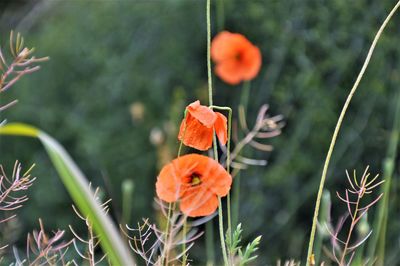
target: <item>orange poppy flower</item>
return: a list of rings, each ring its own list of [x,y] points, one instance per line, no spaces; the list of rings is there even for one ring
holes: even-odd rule
[[[261,67],[261,53],[258,47],[254,46],[247,38],[240,34],[236,33],[231,33],[227,31],[224,31],[215,36],[211,45],[211,57],[216,64],[215,71],[216,75],[226,82],[233,85],[240,83],[241,81],[253,79],[258,73]]]
[[[232,182],[232,178],[228,172],[216,161],[206,156],[195,154],[190,154],[179,157],[163,167],[157,179],[156,186],[156,192],[158,197],[164,201],[171,203],[180,200],[180,210],[185,214],[191,217],[207,216],[215,212],[218,206],[218,196],[222,197],[227,195],[230,189]]]
[[[189,146],[199,150],[205,150],[209,149],[212,145],[213,137],[213,131],[215,130],[217,136],[222,145],[225,145],[227,141],[227,118],[222,114],[218,112],[215,112],[206,106],[201,105],[199,101],[195,101],[186,107],[187,112],[186,117],[181,123],[180,130],[178,135],[178,139],[182,141],[187,146]]]

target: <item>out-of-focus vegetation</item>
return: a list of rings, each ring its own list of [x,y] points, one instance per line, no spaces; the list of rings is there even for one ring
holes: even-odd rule
[[[9,30],[14,29],[22,32],[29,43],[38,48],[39,54],[51,58],[35,76],[26,77],[5,97],[20,100],[19,104],[1,115],[12,121],[26,122],[41,128],[57,138],[68,150],[93,183],[103,187],[105,198],[112,198],[112,213],[118,221],[121,217],[122,204],[121,183],[125,180],[134,180],[135,192],[132,202],[132,222],[153,214],[154,181],[161,163],[177,153],[176,131],[186,105],[195,99],[206,101],[206,33],[204,1],[169,0],[165,1],[44,1],[28,6],[5,6],[1,29],[1,45],[6,45]],[[240,216],[245,236],[263,235],[259,262],[273,262],[280,258],[300,258],[305,253],[319,178],[324,158],[339,111],[361,65],[374,34],[393,3],[389,1],[316,1],[225,0],[220,8],[213,7],[213,34],[223,29],[243,33],[262,50],[263,68],[260,75],[252,82],[248,118],[252,123],[260,105],[268,103],[272,114],[284,114],[287,125],[282,135],[270,141],[275,149],[271,154],[259,153],[252,156],[269,160],[265,168],[255,167],[241,174],[241,211]],[[382,172],[382,161],[385,156],[392,124],[397,90],[400,84],[399,17],[394,17],[378,46],[365,77],[348,113],[334,153],[326,187],[333,192],[345,185],[345,169],[363,169],[369,164],[373,172]],[[20,235],[30,231],[40,216],[49,228],[64,228],[78,221],[71,208],[71,201],[40,145],[29,140],[1,137],[1,163],[11,166],[16,158],[25,164],[37,163],[33,173],[39,177],[30,191],[30,200],[18,215]],[[397,166],[389,206],[387,265],[395,265],[398,261],[400,223],[398,219],[400,208],[396,194],[399,189]],[[231,106],[236,112],[242,88],[229,86],[215,78],[215,104]],[[333,218],[346,212],[333,196]],[[14,12],[19,15],[19,20],[9,19]],[[163,136],[153,136],[161,130]],[[246,154],[256,153],[247,148]],[[201,258],[203,254],[190,254]]]

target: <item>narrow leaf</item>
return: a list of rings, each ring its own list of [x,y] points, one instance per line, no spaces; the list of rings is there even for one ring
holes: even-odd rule
[[[90,191],[87,179],[66,151],[55,139],[43,132],[31,126],[23,124],[16,123],[14,124],[8,124],[0,128],[0,135],[10,135],[19,136],[36,137],[41,141],[47,152],[63,183],[80,212],[92,222],[95,233],[100,237],[102,249],[107,255],[112,265],[136,265],[127,247],[124,243],[118,231],[114,225],[110,217],[104,213],[100,205],[96,200],[92,192]]]

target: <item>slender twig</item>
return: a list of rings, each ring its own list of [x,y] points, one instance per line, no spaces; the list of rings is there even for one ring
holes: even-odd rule
[[[313,247],[316,229],[320,204],[325,181],[331,157],[333,152],[337,137],[339,133],[344,117],[352,99],[354,94],[356,91],[362,78],[369,63],[373,53],[376,45],[383,31],[390,20],[399,7],[400,5],[400,1],[398,1],[394,8],[391,11],[382,24],[376,35],[368,52],[367,56],[359,74],[348,96],[340,114],[339,118],[334,131],[324,165],[316,201],[311,230],[306,261],[306,266],[310,265],[313,253]]]
[[[350,239],[352,235],[353,230],[356,224],[357,219],[356,221],[358,211],[359,211],[358,209],[361,198],[362,197],[358,197],[357,200],[353,214],[351,213],[351,209],[349,209],[349,214],[350,214],[352,219],[350,227],[347,238],[345,244],[340,261],[339,265],[344,265],[345,256],[346,256],[349,243],[350,243]],[[348,205],[349,207],[349,204]]]

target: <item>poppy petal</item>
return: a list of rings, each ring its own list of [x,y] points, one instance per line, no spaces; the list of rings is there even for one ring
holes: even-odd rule
[[[231,45],[234,34],[231,33],[227,31],[223,31],[214,37],[211,44],[211,57],[214,62],[220,62],[234,57],[236,53],[236,48],[232,45]]]
[[[167,202],[173,202],[180,199],[180,207],[181,211],[191,217],[204,216],[212,214],[218,208],[218,200],[217,196],[224,196],[228,193],[232,183],[232,179],[228,172],[216,161],[209,157],[197,154],[189,154],[177,158],[170,163],[163,167],[157,179],[156,188],[158,197]],[[193,175],[199,176],[200,182],[194,185],[191,182]]]
[[[218,206],[218,198],[212,192],[201,190],[203,189],[198,189],[197,193],[191,193],[186,195],[182,197],[180,204],[180,210],[185,214],[191,217],[208,216],[215,212]]]
[[[216,115],[215,114],[211,109],[206,106],[200,105],[200,101],[195,101],[188,106],[187,109],[190,114],[205,126],[209,128],[211,128],[213,125],[216,119]]]
[[[222,145],[225,145],[227,141],[227,119],[222,113],[216,112],[217,118],[214,126],[216,133],[217,136],[219,140]]]
[[[258,73],[260,70],[262,62],[262,58],[261,53],[258,47],[251,45],[246,51],[243,55],[243,60],[242,58],[243,66],[243,79],[246,80],[250,80],[256,77]]]
[[[163,167],[157,179],[156,186],[156,192],[158,197],[163,200],[167,202],[172,202],[177,201],[181,193],[181,182],[179,173],[172,163],[170,163]]]
[[[208,150],[212,146],[213,130],[214,129],[206,127],[196,119],[189,113],[188,113],[185,120],[182,121],[179,132],[178,139],[182,141],[187,146],[192,147],[199,150]]]
[[[232,178],[230,174],[225,170],[225,168],[216,161],[208,157],[208,161],[198,161],[199,163],[197,167],[194,170],[199,172],[203,174],[202,181],[202,186],[206,189],[211,191],[217,195],[222,197],[227,195],[230,189],[232,182]]]
[[[223,31],[215,36],[212,41],[211,46],[211,56],[213,60],[217,63],[223,62],[229,59],[234,59],[237,55],[239,51],[244,49],[250,45],[252,45],[243,35],[236,33],[232,33],[227,31]]]
[[[229,84],[234,85],[239,84],[242,80],[241,70],[241,66],[240,65],[236,59],[230,59],[216,65],[215,70],[216,75],[218,76],[224,81]]]
[[[213,175],[212,173],[213,178],[203,182],[207,182],[207,186],[212,192],[221,197],[226,196],[228,193],[231,187],[232,182],[232,178],[230,174],[227,173],[223,167],[219,165],[222,169],[217,169],[216,167],[213,171]]]

